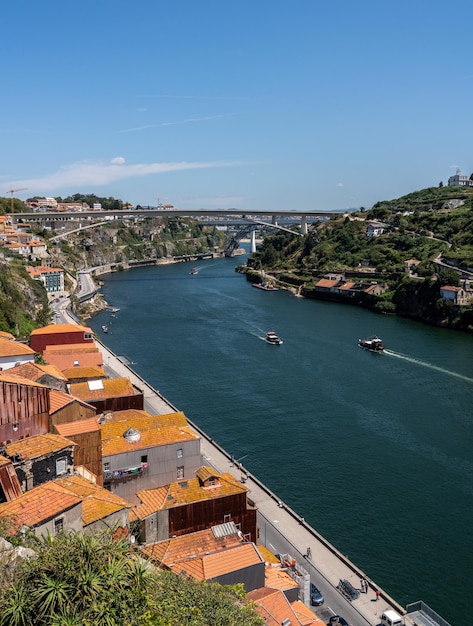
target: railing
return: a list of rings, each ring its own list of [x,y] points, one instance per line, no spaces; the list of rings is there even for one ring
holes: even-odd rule
[[[416,601],[418,602],[411,603],[406,606],[407,614],[409,615],[418,612],[423,614],[429,617],[432,621],[435,626],[451,626],[449,622],[448,622],[434,611],[431,607],[422,601]]]

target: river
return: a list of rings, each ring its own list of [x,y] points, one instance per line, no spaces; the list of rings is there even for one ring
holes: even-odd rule
[[[357,307],[297,298],[284,291],[270,293],[255,289],[234,269],[245,257],[198,262],[196,275],[189,275],[190,264],[148,267],[107,275],[102,291],[109,304],[120,309],[115,317],[104,311],[88,322],[100,337],[102,323],[110,329],[103,339],[113,351],[130,359],[133,368],[236,458],[302,516],[401,604],[422,599],[452,624],[462,623],[469,610],[469,584],[473,563],[471,523],[473,480],[473,337],[391,316],[381,316]],[[357,348],[357,338],[377,333],[388,348],[385,354],[373,354]],[[268,330],[274,330],[285,341],[280,347],[267,344],[263,337]]]

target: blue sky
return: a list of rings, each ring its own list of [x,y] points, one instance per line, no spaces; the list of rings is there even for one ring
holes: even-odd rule
[[[93,1],[17,0],[2,7],[2,29],[0,121],[0,196],[7,196],[10,189],[28,188],[15,194],[19,198],[87,193],[118,198],[136,204],[155,206],[158,201],[183,208],[302,209],[333,210],[372,205],[379,200],[388,199],[443,182],[458,168],[466,175],[473,173],[473,69],[470,25],[471,3],[463,0],[453,3],[442,0],[330,0],[251,0],[177,0]]]

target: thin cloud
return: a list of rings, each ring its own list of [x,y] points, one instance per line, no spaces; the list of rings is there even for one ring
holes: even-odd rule
[[[155,124],[150,124],[118,131],[116,132],[120,133],[126,133],[140,131],[149,129],[153,128],[157,128],[176,125],[182,124],[193,123],[228,117],[228,115],[222,115],[218,115],[210,116],[195,118],[190,118],[179,121],[164,122]]]
[[[170,172],[214,168],[241,166],[242,162],[191,162],[132,164],[127,164],[122,157],[117,157],[108,163],[100,162],[80,162],[61,167],[55,172],[43,177],[13,181],[8,184],[13,187],[25,187],[36,192],[47,192],[70,187],[102,186],[122,180]]]

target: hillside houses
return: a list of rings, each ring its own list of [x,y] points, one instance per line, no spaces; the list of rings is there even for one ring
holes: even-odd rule
[[[268,564],[268,556],[257,544],[258,533],[256,508],[249,499],[249,488],[234,476],[203,464],[201,437],[188,423],[184,413],[176,410],[156,416],[144,411],[143,393],[126,377],[108,378],[90,328],[59,324],[32,331],[30,339],[31,348],[18,343],[8,336],[0,337],[0,342],[9,344],[17,359],[20,346],[26,347],[28,356],[41,353],[47,364],[20,363],[0,373],[0,520],[8,535],[48,537],[64,532],[95,533],[110,528],[116,537],[129,537],[140,544],[143,555],[161,567],[198,580],[228,584],[242,583],[246,591],[257,593],[262,615],[266,588],[282,596],[281,613],[292,616],[295,624],[316,624],[316,616],[298,599],[302,589],[281,564]],[[84,364],[84,356],[93,357],[95,365]]]

